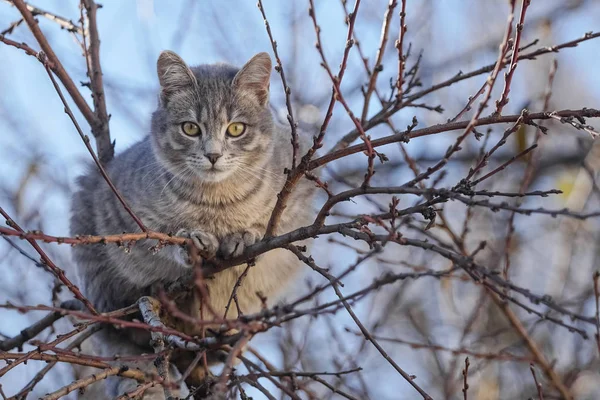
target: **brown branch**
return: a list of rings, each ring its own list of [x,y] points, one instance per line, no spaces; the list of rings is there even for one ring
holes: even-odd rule
[[[390,357],[357,317],[349,303],[339,289],[339,282],[315,263],[312,259],[303,255],[299,252],[294,252],[298,258],[311,268],[318,272],[329,281],[336,294],[346,310],[365,338],[367,340],[376,348],[381,355],[425,400],[433,400],[415,381],[415,376],[408,374]]]
[[[374,66],[373,67],[373,72],[369,74],[370,76],[367,90],[364,97],[364,104],[360,119],[362,125],[366,121],[368,114],[369,107],[371,96],[376,86],[377,79],[379,72],[383,70],[383,66],[382,64],[388,38],[388,35],[391,24],[391,20],[393,16],[393,11],[397,5],[397,0],[390,0],[387,7],[383,20],[381,31],[380,43],[378,48]],[[405,5],[405,0],[403,0],[403,8]]]
[[[19,351],[22,351],[22,347],[25,342],[35,337],[41,332],[63,317],[64,315],[58,312],[54,312],[47,315],[32,325],[22,330],[19,335],[13,337],[0,342],[0,351],[9,351],[17,347]]]
[[[499,47],[499,54],[494,68],[486,80],[487,89],[481,102],[461,135],[457,138],[452,146],[448,150],[442,159],[433,166],[428,168],[426,172],[422,173],[408,184],[413,185],[425,179],[428,179],[431,175],[444,167],[452,156],[461,149],[461,145],[474,128],[477,121],[490,100],[493,88],[497,79],[499,72],[502,68],[502,63],[509,49],[509,40],[512,28],[512,22],[514,18],[514,12],[516,0],[510,0],[510,10],[505,35]]]
[[[291,399],[296,400],[301,400],[301,398],[291,390],[287,387],[275,379],[271,374],[264,371],[257,365],[245,357],[241,355],[236,355],[244,364],[252,374],[251,368],[255,370],[267,379],[284,393],[288,395]]]
[[[276,60],[277,66],[276,64],[275,69],[280,75],[285,96],[287,109],[288,113],[287,118],[290,125],[291,131],[292,155],[292,169],[296,169],[297,153],[299,146],[297,132],[297,124],[294,119],[293,108],[291,102],[291,90],[286,81],[284,69],[277,50],[277,43],[274,39],[271,30],[262,2],[262,0],[258,0],[257,5],[262,15],[265,26],[269,37]]]
[[[171,398],[170,382],[169,375],[169,359],[168,354],[164,354],[165,344],[170,344],[176,341],[183,343],[180,338],[172,338],[166,337],[160,332],[151,332],[151,344],[157,357],[154,362],[157,369],[158,373],[162,380],[165,399]],[[146,296],[139,299],[138,303],[144,322],[151,326],[166,328],[160,319],[160,303],[155,299]]]
[[[94,113],[96,117],[96,124],[92,126],[92,132],[96,140],[97,150],[100,161],[104,164],[108,163],[114,156],[114,147],[110,138],[109,121],[110,117],[107,112],[103,81],[102,71],[99,52],[100,46],[100,39],[97,24],[97,5],[94,0],[82,0],[86,10],[89,34],[89,49],[86,49],[87,62],[89,66],[88,73],[91,73],[90,82],[94,104]]]
[[[96,146],[101,161],[105,163],[114,157],[114,149],[110,139],[108,124],[109,117],[107,113],[102,82],[102,73],[99,60],[99,40],[95,16],[97,5],[91,0],[85,0],[90,23],[90,54],[92,66],[91,86],[94,97],[94,112],[90,107],[54,52],[47,39],[40,29],[28,4],[21,0],[14,0],[13,5],[17,7],[49,61],[49,65],[63,85],[92,129],[93,134],[96,140]],[[14,46],[25,50],[25,46]],[[7,43],[6,38],[2,38],[2,41]],[[32,55],[28,49],[27,54]]]
[[[515,38],[513,44],[513,51],[508,71],[505,75],[505,84],[500,99],[496,103],[496,107],[495,114],[501,115],[503,107],[507,104],[509,100],[508,95],[510,91],[511,82],[518,63],[519,48],[524,25],[525,15],[531,0],[523,0],[520,15],[520,19],[516,27]]]
[[[50,362],[61,362],[70,364],[87,366],[102,369],[112,368],[108,363],[70,355],[41,353],[37,352],[31,355],[29,359]],[[147,378],[145,374],[138,370],[133,369],[123,372],[123,376],[129,378],[134,379],[139,381],[143,381]],[[19,353],[2,352],[0,355],[0,360],[15,360],[20,358],[25,354]]]
[[[599,357],[600,355],[600,286],[599,282],[600,278],[600,272],[596,271],[593,276],[593,283],[594,295],[596,314],[595,312],[596,324],[596,330],[595,337],[597,344]]]
[[[427,128],[408,130],[391,135],[382,138],[371,140],[371,144],[374,148],[393,143],[402,142],[415,138],[456,130],[464,129],[468,127],[470,121],[462,121],[439,124]],[[546,112],[532,113],[528,114],[524,120],[524,124],[537,120],[544,120],[551,119],[555,116],[562,117],[571,117],[596,118],[600,117],[600,110],[585,108],[575,110],[562,110],[551,113]],[[317,168],[330,162],[350,155],[368,150],[365,144],[359,144],[353,146],[342,148],[310,161],[308,168],[310,170]],[[473,122],[473,127],[504,123],[515,123],[522,115],[510,115],[508,116],[494,116],[479,118]],[[368,129],[375,125],[368,124],[364,129]]]
[[[458,82],[492,71],[496,64],[491,64],[467,73],[459,73],[447,80],[434,85],[429,88],[413,94],[405,99],[405,103],[411,103],[418,99],[438,90],[448,87]],[[535,60],[538,56],[553,53],[558,53],[561,49],[576,47],[581,43],[586,41],[600,37],[600,32],[587,32],[582,37],[556,45],[542,47],[536,50],[519,56],[517,61],[526,60]],[[506,67],[510,62],[510,58],[505,58],[502,64],[502,68]]]
[[[149,239],[159,240],[158,241],[175,245],[186,245],[187,239],[173,235],[151,231],[140,233],[126,233],[114,235],[102,235],[98,236],[84,235],[80,235],[73,237],[61,237],[48,235],[38,230],[28,232],[24,232],[0,226],[0,235],[20,237],[22,239],[31,239],[41,241],[48,243],[53,243],[74,245],[95,244],[103,244],[114,243],[120,245],[124,245],[131,242]]]
[[[0,34],[0,41],[5,43],[6,44],[17,48],[24,51],[27,55],[32,56],[37,58],[38,56],[38,52],[33,49],[28,45],[25,43],[20,43],[12,40],[8,38],[2,34]],[[55,71],[55,67],[53,63],[49,60],[48,61],[48,66],[54,71]]]
[[[590,135],[593,140],[600,136],[600,133],[591,126],[583,124],[568,117],[560,117],[551,113],[550,117],[564,124],[568,124],[572,126],[578,130],[582,130],[586,132]]]
[[[320,235],[339,233],[342,229],[357,228],[369,222],[365,217],[360,217],[352,221],[331,225],[322,225],[330,209],[337,204],[355,197],[370,194],[409,194],[427,196],[433,196],[432,200],[417,206],[395,211],[395,216],[401,216],[421,212],[432,205],[450,200],[456,200],[470,206],[478,206],[488,208],[493,211],[500,210],[514,211],[525,215],[535,213],[554,216],[563,215],[579,219],[585,219],[600,216],[599,212],[583,213],[574,213],[567,209],[555,210],[513,207],[505,203],[494,203],[487,200],[475,200],[462,194],[462,192],[457,192],[446,189],[424,189],[402,186],[397,187],[360,187],[343,192],[331,197],[324,205],[312,225],[302,227],[288,233],[263,240],[249,247],[241,256],[228,260],[212,260],[213,266],[203,266],[203,271],[207,276],[244,263],[253,258],[267,251],[284,247],[294,242]],[[50,236],[38,231],[27,233],[0,227],[0,234],[25,238],[29,240],[42,240],[48,242],[72,244],[103,243],[116,243],[120,244],[133,241],[148,239],[157,239],[165,243],[178,244],[184,243],[185,239],[154,232],[145,233],[99,236],[85,236],[70,238]],[[470,197],[479,195],[488,197],[498,195],[519,196],[515,194],[496,192],[478,191],[469,193]],[[526,195],[539,195],[544,196],[555,191],[548,192],[531,192]],[[380,219],[389,219],[393,215],[389,214],[375,216]]]
[[[54,52],[47,39],[40,29],[36,20],[26,4],[23,0],[12,0],[13,4],[17,7],[34,36],[36,40],[54,68],[52,69],[58,77],[84,117],[92,127],[97,126],[97,118],[77,88],[77,87]]]
[[[508,166],[518,159],[526,155],[532,151],[537,148],[537,144],[533,144],[533,145],[520,152],[487,174],[476,180],[472,182],[473,187],[474,186],[494,175],[503,170]]]
[[[31,12],[33,16],[41,16],[49,20],[58,24],[61,28],[74,33],[82,34],[83,30],[80,26],[76,24],[71,20],[42,9],[27,3],[24,3],[27,9]],[[7,3],[11,5],[16,6],[12,0],[3,0]]]
[[[326,131],[333,114],[333,109],[336,101],[334,88],[332,93],[326,113],[318,135],[313,140],[314,144],[303,157],[298,166],[287,174],[286,181],[277,197],[277,201],[274,207],[266,229],[265,238],[268,238],[274,235],[288,200],[294,188],[308,169],[308,164],[315,153],[321,146]],[[347,64],[347,60],[352,43],[354,25],[361,0],[356,0],[353,11],[348,21],[348,30],[346,38],[346,45],[345,49],[337,76],[337,84],[341,84]],[[310,0],[309,15],[313,16],[315,12],[314,3]],[[316,35],[320,37],[320,29],[317,25],[316,30]]]
[[[403,47],[404,39],[407,28],[405,21],[406,15],[406,0],[402,0],[402,3],[400,15],[400,22],[399,37],[395,44],[395,46],[398,52],[398,74],[396,82],[396,87],[397,91],[396,98],[399,104],[402,100],[403,91],[404,69],[406,61],[405,57],[403,53]]]
[[[449,122],[454,122],[458,120],[460,118],[467,112],[471,110],[473,104],[480,95],[484,92],[487,85],[487,81],[485,81],[477,92],[472,96],[470,96],[467,103],[463,108],[456,116],[449,120]]]
[[[16,28],[25,21],[23,20],[25,19],[21,18],[11,23],[8,28],[5,29],[0,32],[0,36],[2,35],[11,34],[14,30]]]
[[[385,351],[374,338],[358,318],[346,300],[342,300],[344,297],[339,289],[338,284],[333,284],[332,286],[336,294],[339,298],[355,323],[361,331],[366,340],[372,343],[381,355],[404,379],[426,400],[432,400],[432,398],[414,381],[415,377],[406,373]]]
[[[504,279],[508,279],[511,263],[509,250],[514,232],[514,221],[516,216],[514,212],[512,212],[508,220],[508,231],[504,243],[504,255],[505,263],[502,271]],[[538,164],[537,154],[535,152],[528,160],[519,189],[519,193],[524,193],[530,185],[534,175],[534,172]],[[548,110],[552,93],[552,89],[558,65],[556,59],[554,59],[551,66],[548,77],[548,82],[545,90],[544,97],[543,112]],[[533,145],[538,145],[542,137],[544,130],[544,128],[541,123],[536,126],[536,131],[533,142]],[[522,199],[518,199],[515,205],[520,206],[522,203]]]
[[[460,72],[451,78],[434,85],[429,88],[414,94],[406,98],[401,104],[391,108],[384,108],[366,122],[362,127],[366,130],[385,122],[389,117],[398,111],[401,107],[410,105],[416,100],[426,95],[450,86],[456,83],[494,70],[496,63],[494,63],[467,73]],[[579,38],[557,45],[543,47],[537,50],[519,56],[518,60],[533,60],[542,55],[559,52],[561,49],[577,47],[580,43],[600,37],[600,32],[589,32]],[[359,137],[359,133],[356,129],[343,136],[332,148],[330,153],[345,149],[355,140]],[[511,60],[506,57],[501,64],[502,68],[506,67]]]
[[[355,32],[353,33],[356,48],[359,54],[368,77],[370,81],[374,72],[372,72],[369,66],[368,60],[365,56],[360,45],[360,43]],[[407,152],[403,143],[399,143],[399,147],[406,162],[415,175],[416,177],[419,173],[418,167],[415,161]],[[377,89],[376,85],[374,85],[373,89],[382,107],[385,108],[388,106],[386,98],[385,100]],[[385,121],[392,131],[392,132],[396,133],[397,131],[390,117]],[[347,19],[349,18],[348,11],[346,7],[346,1],[342,0],[342,6]],[[361,124],[366,123],[366,114],[361,119]],[[386,21],[389,14],[387,11],[383,20]],[[416,118],[413,118],[413,129],[416,125]],[[375,65],[381,68],[382,66],[381,61]],[[382,25],[382,33],[388,33]],[[363,105],[368,107],[368,101]],[[331,174],[336,174],[331,171],[328,172]],[[391,2],[388,7],[392,6]],[[392,7],[396,7],[395,3]],[[365,93],[365,100],[367,93]],[[377,69],[375,72],[379,72]],[[387,10],[390,11],[389,7]],[[378,55],[380,54],[378,50]]]
[[[505,130],[501,138],[490,150],[486,152],[480,157],[478,162],[475,167],[471,168],[464,181],[469,181],[473,177],[484,167],[486,166],[490,157],[501,147],[506,144],[507,139],[523,125],[524,118],[529,112],[525,109],[521,111],[521,115],[523,118],[519,118],[511,127]],[[484,150],[482,146],[482,151]]]
[[[365,142],[368,161],[367,173],[363,183],[365,187],[369,185],[370,180],[374,173],[374,167],[373,162],[376,154],[373,150],[370,139],[365,133],[361,123],[355,116],[342,95],[339,77],[333,75],[332,71],[326,59],[323,49],[320,33],[321,29],[317,22],[314,10],[310,15],[314,28],[317,33],[317,48],[321,57],[322,62],[321,64],[331,79],[334,91],[334,99],[341,103],[354,124],[359,133],[359,137]],[[347,52],[353,44],[352,36],[348,36],[351,38],[347,41],[346,48]],[[311,7],[315,10],[311,1]],[[357,6],[358,4],[360,0],[357,0]]]
[[[293,379],[297,377],[305,377],[317,381],[333,392],[339,394],[344,397],[351,400],[357,400],[356,398],[342,391],[331,385],[325,380],[320,378],[320,376],[334,376],[339,378],[343,375],[349,374],[361,371],[363,368],[356,368],[348,370],[336,372],[311,372],[289,371],[279,371],[269,368],[269,372],[252,372],[247,375],[251,378],[265,377],[269,376],[274,377],[289,377]],[[256,364],[249,364],[249,360],[243,358],[252,368]]]
[[[69,106],[50,70],[48,65],[46,65],[46,57],[42,53],[39,58],[42,63],[43,63],[47,73],[60,99],[64,106],[64,110],[71,120],[98,168],[102,176],[129,215],[131,216],[142,231],[147,232],[148,230],[143,223],[132,210],[123,197],[120,192],[112,182],[102,162],[94,152],[90,144],[88,136],[84,134]],[[99,156],[101,156],[100,147],[98,147]]]
[[[551,364],[546,359],[544,355],[535,342],[530,336],[520,320],[516,315],[500,297],[496,294],[490,293],[491,298],[494,302],[501,310],[507,318],[512,326],[522,339],[539,366],[540,366],[547,377],[565,400],[574,400],[568,388],[557,373],[554,370]]]
[[[1,304],[0,308],[15,309],[23,312],[40,310],[45,311],[57,311],[72,315],[77,318],[82,320],[101,323],[114,325],[123,328],[136,328],[150,332],[159,332],[167,336],[171,344],[178,345],[182,348],[190,350],[201,350],[221,343],[212,337],[203,339],[197,339],[177,330],[165,326],[162,323],[153,325],[145,323],[120,319],[115,315],[124,315],[121,311],[94,315],[83,312],[42,305],[32,306],[19,306],[8,303],[6,304]],[[134,309],[138,308],[137,304],[123,309],[129,313]],[[235,340],[235,336],[231,336],[231,341]],[[214,324],[211,320],[206,322]],[[227,344],[227,341],[223,343]]]
[[[463,390],[462,388],[463,396],[464,400],[468,400],[468,397],[467,393],[469,388],[468,381],[468,370],[470,365],[468,356],[465,359],[465,367],[463,371],[462,370],[463,380]]]
[[[133,369],[133,373],[129,373],[129,368],[122,366],[120,367],[114,367],[108,368],[103,371],[75,381],[41,398],[43,400],[56,400],[76,390],[81,390],[94,383],[112,376],[116,375],[127,378],[141,378],[137,372]],[[142,381],[146,379],[142,379]]]
[[[48,363],[43,369],[39,371],[29,383],[18,393],[14,397],[18,400],[25,400],[27,396],[34,388],[57,363],[57,361],[53,361]],[[92,335],[103,328],[101,325],[96,325],[87,330],[81,334],[74,340],[68,344],[68,346],[64,349],[71,350],[80,347],[82,343]]]
[[[242,315],[242,311],[239,306],[237,292],[241,286],[245,278],[248,274],[250,270],[254,265],[254,263],[247,263],[246,267],[240,275],[236,281],[233,288],[230,296],[226,305],[225,310],[223,317],[225,319],[229,311],[232,301],[234,302],[237,308],[237,312],[238,316]]]
[[[425,343],[419,343],[397,338],[391,338],[372,335],[379,341],[388,342],[401,344],[409,346],[414,349],[430,349],[452,353],[454,355],[466,355],[487,360],[495,360],[510,361],[531,363],[532,359],[530,358],[503,352],[488,352],[486,353],[478,352],[464,348],[455,349],[442,346],[437,344]],[[356,335],[360,333],[350,331]]]
[[[0,370],[0,378],[6,373],[20,364],[25,362],[40,351],[52,351],[57,353],[61,350],[55,346],[73,337],[88,328],[94,322],[85,322],[77,324],[75,329],[65,334],[58,335],[56,339],[46,344],[40,343],[36,343],[37,348],[25,354],[17,360],[15,360]],[[76,309],[41,306],[34,307],[28,306],[16,306],[9,303],[0,306],[1,308],[14,309],[24,312],[36,309],[37,310],[59,312],[66,315],[68,314],[81,316],[86,315],[92,319],[99,318],[101,319],[107,317],[109,318],[127,315],[131,313],[133,307],[128,307],[100,315],[93,315],[80,312]]]
[[[539,400],[544,400],[543,394],[542,387],[541,383],[538,382],[535,372],[535,369],[533,364],[531,364],[530,367],[531,372],[533,377],[537,392]]]
[[[140,397],[139,396],[143,395],[144,392],[150,388],[156,386],[158,383],[155,381],[149,381],[151,382],[147,382],[140,385],[135,389],[116,398],[119,400],[136,399]]]

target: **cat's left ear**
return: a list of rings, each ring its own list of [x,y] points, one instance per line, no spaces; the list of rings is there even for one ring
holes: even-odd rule
[[[233,79],[232,85],[237,90],[247,92],[255,97],[262,106],[264,106],[268,103],[269,97],[269,88],[272,65],[270,56],[266,52],[261,52],[252,57],[240,70]]]

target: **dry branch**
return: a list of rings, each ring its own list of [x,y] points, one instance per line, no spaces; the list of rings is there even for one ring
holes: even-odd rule
[[[52,227],[26,232],[0,207],[8,226],[0,226],[0,236],[27,240],[42,258],[39,264],[58,278],[55,293],[62,282],[87,310],[5,303],[0,308],[25,312],[42,310],[50,313],[14,337],[0,341],[1,376],[33,359],[49,363],[13,398],[24,400],[58,362],[97,368],[101,371],[72,382],[43,398],[53,400],[115,375],[138,380],[140,385],[119,399],[137,398],[152,386],[161,385],[167,399],[176,383],[168,376],[171,355],[190,351],[192,362],[183,373],[183,382],[199,366],[208,370],[207,352],[227,351],[225,365],[213,388],[225,395],[245,397],[247,384],[271,400],[277,398],[261,383],[266,381],[283,395],[293,399],[327,399],[336,395],[348,399],[370,399],[367,373],[372,372],[357,366],[372,347],[425,400],[440,386],[446,398],[475,396],[480,382],[467,357],[460,377],[460,355],[479,358],[478,368],[501,362],[529,362],[539,398],[544,398],[532,364],[536,364],[560,397],[569,400],[575,396],[577,374],[596,365],[558,369],[545,351],[547,345],[532,328],[538,324],[570,334],[582,342],[594,329],[597,349],[600,353],[600,301],[598,272],[576,298],[553,297],[556,291],[538,287],[533,291],[529,282],[510,280],[509,271],[516,215],[561,216],[589,223],[588,242],[594,242],[596,219],[600,214],[590,196],[587,207],[552,208],[524,203],[529,197],[562,194],[561,190],[530,190],[537,170],[540,137],[547,131],[544,121],[563,124],[568,132],[579,130],[595,138],[600,134],[586,119],[600,117],[600,110],[590,108],[551,110],[549,101],[557,66],[551,68],[541,113],[524,110],[518,115],[501,115],[510,95],[517,63],[574,46],[600,36],[592,31],[575,40],[526,52],[538,42],[521,45],[525,16],[531,1],[523,0],[518,22],[514,25],[517,0],[512,0],[494,63],[452,77],[421,90],[421,54],[413,57],[407,33],[407,1],[401,0],[398,32],[392,64],[397,64],[386,92],[378,82],[386,62],[385,54],[399,0],[389,0],[380,15],[380,38],[373,48],[372,64],[366,46],[359,46],[361,0],[356,0],[350,12],[346,0],[341,1],[346,18],[345,42],[339,44],[341,62],[336,74],[326,54],[327,45],[313,0],[309,0],[308,21],[315,34],[318,55],[332,88],[324,100],[325,114],[309,151],[298,156],[298,132],[287,75],[297,63],[289,62],[284,72],[282,57],[261,0],[257,4],[280,74],[292,141],[292,164],[272,211],[264,238],[233,259],[203,259],[192,282],[180,282],[184,291],[196,285],[202,301],[200,316],[185,314],[165,291],[158,290],[158,298],[144,297],[128,308],[101,315],[40,247],[41,242],[82,246],[100,244],[129,248],[153,241],[148,251],[157,252],[166,246],[189,246],[188,239],[148,229],[112,183],[104,167],[113,157],[101,62],[97,12],[100,6],[92,0],[80,1],[80,25],[20,0],[11,1],[23,16],[0,34],[0,41],[41,61],[67,113],[103,177],[142,232],[116,232],[112,235],[61,237],[46,234]],[[324,279],[297,297],[271,307],[263,300],[263,309],[252,314],[241,314],[236,292],[252,279],[254,259],[273,249],[286,249]],[[415,318],[416,310],[429,314],[424,304],[408,304],[406,283],[432,277],[440,296],[476,286],[479,299],[473,308],[454,304],[456,317],[466,317],[458,345],[429,339],[421,324],[434,320],[431,314]],[[356,328],[345,329],[363,338],[356,348],[338,345],[332,371],[312,372],[304,367],[303,352],[309,347],[313,321],[346,311]],[[87,104],[37,24],[36,16],[46,17],[69,31],[83,47],[94,109]],[[400,111],[411,106],[423,112],[445,112],[425,97],[481,74],[489,74],[456,116],[441,124],[419,128],[416,116],[404,130],[398,130]],[[85,339],[106,326],[150,332],[155,354],[102,357],[75,350]],[[298,182],[306,177],[327,194],[311,224],[289,232],[278,232],[279,221]],[[329,235],[331,245],[342,245],[358,257],[340,270],[319,264],[298,241]],[[284,329],[282,349],[285,355],[281,369],[254,350],[260,365],[241,355],[250,339],[276,327]],[[213,310],[204,280],[235,266],[243,264],[225,310]],[[395,358],[380,342],[429,350],[436,380],[407,373],[417,367]],[[409,140],[451,132],[461,130],[450,148],[438,157],[415,158],[407,151]],[[489,215],[501,211],[502,227],[508,220],[508,234],[501,236],[504,272],[499,272],[494,231],[481,238],[469,233],[481,214]],[[388,312],[402,310],[423,340],[415,341],[380,333]],[[396,156],[402,156],[413,175],[403,182],[390,175],[372,185],[375,172],[395,172],[398,160],[375,169],[376,156],[383,163],[389,159],[377,149],[397,143]],[[335,120],[334,112],[337,102],[353,124],[351,132],[343,132],[329,153],[315,158]],[[28,342],[37,348],[23,353],[22,346],[66,314],[80,321],[64,334]],[[517,338],[510,352],[474,351],[486,337],[499,331]],[[366,166],[341,172],[328,165],[329,181],[313,170],[360,152],[366,157]],[[32,32],[42,51],[5,37],[24,21]],[[96,141],[97,153],[76,120],[58,80],[89,124]],[[350,85],[343,78],[352,67],[351,50],[356,47],[367,77]],[[501,92],[492,115],[482,117],[501,71],[508,67]],[[514,151],[507,152],[507,143],[532,125],[536,136]],[[373,280],[343,294],[340,287],[368,268]],[[587,136],[575,133],[582,144],[573,160],[578,163],[597,147]],[[159,376],[152,376],[126,367],[128,362],[155,362]],[[200,338],[169,324],[167,314],[202,331]],[[518,192],[496,184],[511,183],[509,171],[524,169]],[[596,167],[584,166],[590,178],[590,193],[600,194]],[[309,321],[300,341],[291,330],[292,322],[302,317]],[[466,156],[461,150],[471,135],[486,138]],[[459,157],[472,167],[459,177],[449,163]],[[331,342],[343,340],[334,324],[328,319]],[[454,208],[453,202],[466,214],[457,228]],[[356,312],[359,302],[367,303],[367,320]],[[486,134],[476,131],[483,126],[503,128],[496,137],[491,128]],[[237,357],[249,371],[244,375],[233,365]],[[520,237],[521,251],[530,251],[528,237]],[[238,307],[237,318],[226,317],[232,303]],[[382,124],[389,128],[387,137],[372,129]],[[595,299],[595,315],[583,306]],[[498,331],[481,325],[502,322]],[[373,94],[381,107],[371,111]],[[140,312],[144,322],[126,316]],[[13,243],[30,261],[39,262]],[[453,359],[447,364],[442,352],[450,353]],[[190,397],[203,398],[198,387]],[[353,182],[364,172],[363,184]],[[484,182],[490,190],[474,189]],[[355,201],[352,210],[340,206]],[[531,314],[526,320],[518,312]],[[359,137],[363,143],[351,145]],[[427,169],[420,163],[432,162]],[[385,316],[370,319],[380,312]],[[334,299],[325,297],[331,291]]]

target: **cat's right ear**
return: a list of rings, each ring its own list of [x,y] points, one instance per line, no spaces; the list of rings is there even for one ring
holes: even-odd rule
[[[233,87],[241,91],[249,93],[256,98],[261,105],[264,106],[268,103],[269,97],[269,87],[272,64],[270,57],[266,52],[260,52],[253,57],[238,71],[233,80]]]
[[[161,52],[157,62],[157,71],[161,89],[160,98],[162,104],[166,104],[171,96],[175,93],[187,87],[193,86],[197,84],[195,76],[191,70],[183,60],[182,58],[175,53],[169,50]]]

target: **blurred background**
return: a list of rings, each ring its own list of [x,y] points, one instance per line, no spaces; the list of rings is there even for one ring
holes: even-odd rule
[[[418,378],[417,382],[434,398],[462,398],[464,358],[469,355],[469,394],[476,399],[522,399],[538,396],[529,367],[531,357],[521,338],[481,287],[458,273],[442,277],[399,281],[369,294],[353,305],[359,317],[401,367]],[[258,51],[273,52],[259,11],[253,1],[201,1],[105,0],[98,14],[102,63],[111,131],[118,153],[148,134],[151,114],[157,105],[156,58],[163,49],[175,50],[190,64],[224,62],[241,65]],[[89,157],[40,63],[20,50],[0,43],[0,203],[24,229],[40,229],[51,235],[68,235],[69,196]],[[487,246],[475,259],[489,268],[501,271],[509,258],[511,282],[547,296],[570,310],[592,316],[595,310],[592,274],[599,269],[600,255],[598,221],[534,215],[514,217],[514,234],[507,240],[511,214],[450,203],[440,206],[435,226],[427,232],[430,240],[454,249],[459,236],[470,253],[485,239]],[[328,380],[359,399],[417,399],[417,394],[358,332],[349,316],[343,310],[316,318],[304,317],[256,337],[250,344],[281,370],[332,371],[360,367],[363,371]],[[408,2],[406,44],[411,46],[407,69],[421,57],[416,90],[495,62],[508,15],[507,0],[426,0]],[[600,192],[596,180],[600,166],[600,149],[587,134],[562,124],[548,121],[549,134],[541,138],[531,189],[560,189],[564,193],[550,198],[526,198],[523,206],[586,211],[599,209]],[[306,1],[263,1],[292,92],[294,112],[303,129],[314,134],[322,122],[332,85],[321,65]],[[517,114],[524,108],[541,112],[553,60],[558,64],[548,110],[600,107],[600,38],[557,53],[519,62],[505,114]],[[600,399],[598,348],[590,325],[573,322],[539,305],[529,305],[588,332],[590,340],[512,305],[515,314],[577,399]],[[533,0],[527,14],[522,45],[538,40],[531,50],[580,38],[586,32],[600,30],[600,2],[596,0]],[[25,241],[0,239],[0,303],[36,305],[56,303],[61,296],[59,284],[20,252],[36,257]],[[385,251],[360,265],[344,282],[344,294],[361,289],[385,273],[448,269],[449,261],[417,248],[387,246]],[[444,109],[440,112],[419,107],[405,108],[391,118],[400,131],[416,116],[419,128],[441,123],[455,116],[488,77],[484,74],[432,93],[421,100],[429,106]],[[335,71],[341,60],[347,31],[345,9],[354,7],[352,1],[316,0],[316,15],[322,30],[326,58]],[[387,0],[363,0],[355,26],[355,38],[372,69],[379,42]],[[86,65],[79,46],[70,33],[40,16],[39,25],[75,82],[86,81]],[[339,236],[319,237],[312,252],[318,264],[340,273],[369,248]],[[439,161],[460,132],[452,132],[412,140],[403,146],[422,171]],[[327,165],[322,176],[335,193],[362,183],[366,162],[362,153]],[[351,51],[342,89],[349,104],[360,116],[368,76],[356,45]],[[397,144],[380,148],[391,160],[377,165],[373,184],[397,186],[414,177]],[[445,168],[444,177],[434,176],[438,187],[452,187],[477,160],[482,142],[469,139]],[[400,25],[396,8],[377,89],[385,97],[397,72],[398,55],[394,45]],[[370,196],[337,206],[329,222],[388,208],[390,196]],[[520,160],[482,184],[480,189],[518,191],[526,165]],[[13,336],[45,314],[0,310],[0,338]],[[535,127],[522,128],[491,158],[489,171],[532,143]],[[0,378],[4,393],[9,397],[31,380],[44,363],[31,361]],[[76,375],[69,365],[56,365],[30,396],[36,398],[71,382]],[[354,126],[338,104],[325,139],[325,152]],[[78,1],[40,0],[32,4],[78,22]],[[272,110],[284,122],[287,113],[280,78],[274,73],[271,85]],[[71,260],[68,246],[44,245],[57,265],[67,269]],[[16,9],[6,2],[0,2],[0,31],[21,17]],[[417,218],[404,224],[402,234],[423,239],[426,222]],[[39,49],[26,25],[20,24],[7,36]],[[324,279],[307,271],[305,280],[293,288],[292,299]],[[497,142],[506,126],[494,126],[479,130],[489,136],[487,149]],[[309,386],[319,400],[339,397],[316,382]],[[375,138],[393,133],[384,123],[368,132]],[[550,398],[558,398],[541,372],[536,374]],[[499,98],[504,75],[500,75],[491,99]],[[323,303],[336,297],[327,291],[314,301]],[[90,129],[73,105],[77,119],[88,134]],[[401,205],[410,206],[416,198],[399,196]],[[374,96],[369,116],[382,108]],[[39,338],[54,337],[58,332],[47,330]],[[263,395],[248,388],[248,394],[259,400]],[[274,393],[279,393],[268,381],[262,383]],[[80,88],[91,104],[89,89]]]

